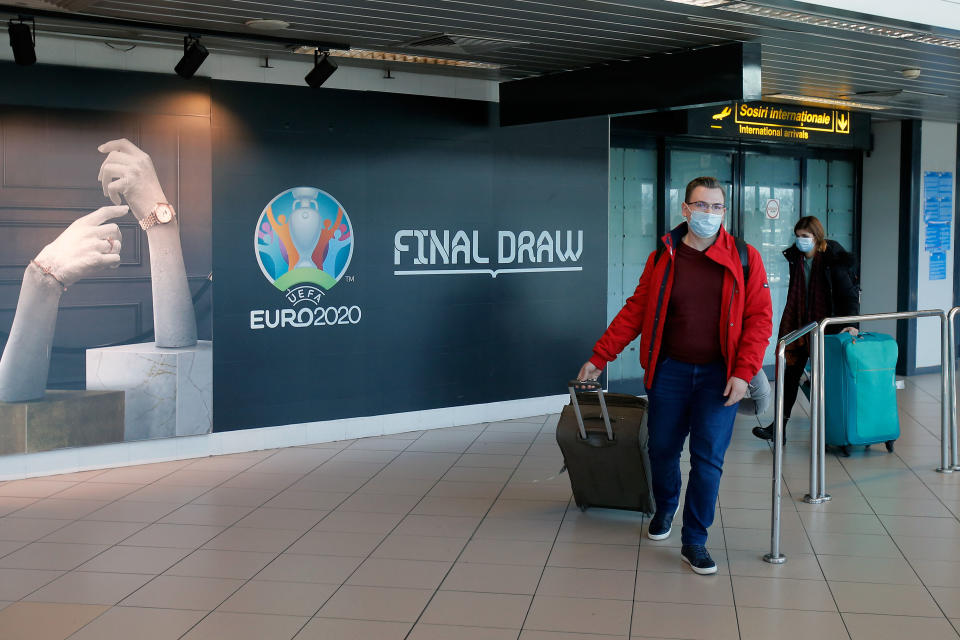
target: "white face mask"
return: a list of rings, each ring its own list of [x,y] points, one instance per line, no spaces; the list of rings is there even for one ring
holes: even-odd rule
[[[803,253],[808,253],[814,249],[815,243],[815,239],[811,237],[802,237],[796,237],[796,245],[798,249]]]
[[[703,239],[707,239],[711,238],[717,234],[722,223],[723,218],[723,214],[716,214],[692,210],[688,223],[688,227],[693,234]]]

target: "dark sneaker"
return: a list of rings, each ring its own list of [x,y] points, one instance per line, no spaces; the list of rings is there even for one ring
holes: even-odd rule
[[[684,561],[689,564],[694,572],[701,575],[708,575],[717,573],[717,567],[715,563],[704,545],[683,545],[681,549],[681,556]]]
[[[662,540],[667,538],[671,534],[672,526],[673,513],[665,514],[658,511],[653,517],[648,528],[647,535],[650,540]]]
[[[774,425],[772,424],[765,427],[756,426],[752,430],[753,435],[761,439],[768,441],[773,441],[773,429]],[[784,435],[783,439],[784,445],[786,442],[786,433],[784,430]]]

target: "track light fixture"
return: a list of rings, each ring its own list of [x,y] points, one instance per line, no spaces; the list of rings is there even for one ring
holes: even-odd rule
[[[305,76],[305,82],[312,88],[319,88],[338,68],[336,64],[329,60],[329,52],[324,51],[321,58],[320,49],[316,49],[314,53],[314,65],[310,72]]]
[[[35,50],[35,39],[34,34],[35,28],[35,24],[32,18],[29,18],[31,25],[25,22],[26,18],[21,16],[16,24],[11,20],[8,25],[9,40],[16,64],[25,66],[34,64],[37,60]],[[33,24],[33,30],[30,28]]]
[[[201,44],[198,37],[188,35],[184,39],[184,52],[183,56],[174,69],[177,75],[188,79],[192,77],[202,64],[209,54],[207,49]]]

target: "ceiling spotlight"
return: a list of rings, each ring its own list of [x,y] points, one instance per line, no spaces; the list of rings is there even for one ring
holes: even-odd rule
[[[290,27],[290,23],[286,21],[277,19],[252,19],[245,21],[244,24],[249,28],[258,31],[263,31],[267,32],[284,30]]]
[[[15,23],[11,20],[8,25],[9,40],[16,64],[25,66],[34,64],[37,60],[35,50],[35,42],[34,35],[29,24],[25,23],[22,16],[19,23]]]
[[[188,79],[192,77],[202,64],[209,54],[207,49],[199,42],[199,38],[192,36],[186,36],[184,39],[184,52],[183,56],[174,69],[177,75]]]
[[[338,68],[336,64],[329,59],[329,53],[325,51],[321,57],[319,48],[314,51],[314,65],[310,72],[305,76],[305,82],[312,88],[319,88]]]
[[[920,77],[922,71],[918,68],[907,68],[901,70],[901,74],[903,78],[908,79],[916,79]]]

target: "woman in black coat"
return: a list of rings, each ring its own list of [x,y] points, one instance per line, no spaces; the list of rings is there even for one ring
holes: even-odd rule
[[[859,315],[859,289],[853,278],[856,259],[836,241],[826,239],[824,228],[819,219],[813,216],[804,216],[797,222],[794,229],[796,242],[782,253],[789,263],[789,282],[787,299],[779,328],[778,339],[809,323],[829,317]],[[797,397],[801,377],[809,357],[809,334],[787,346],[784,385],[784,422],[788,420]],[[761,439],[772,440],[774,424],[764,427],[754,427],[753,434]],[[858,329],[853,325],[833,325],[827,328],[827,333],[847,332],[857,336]]]

